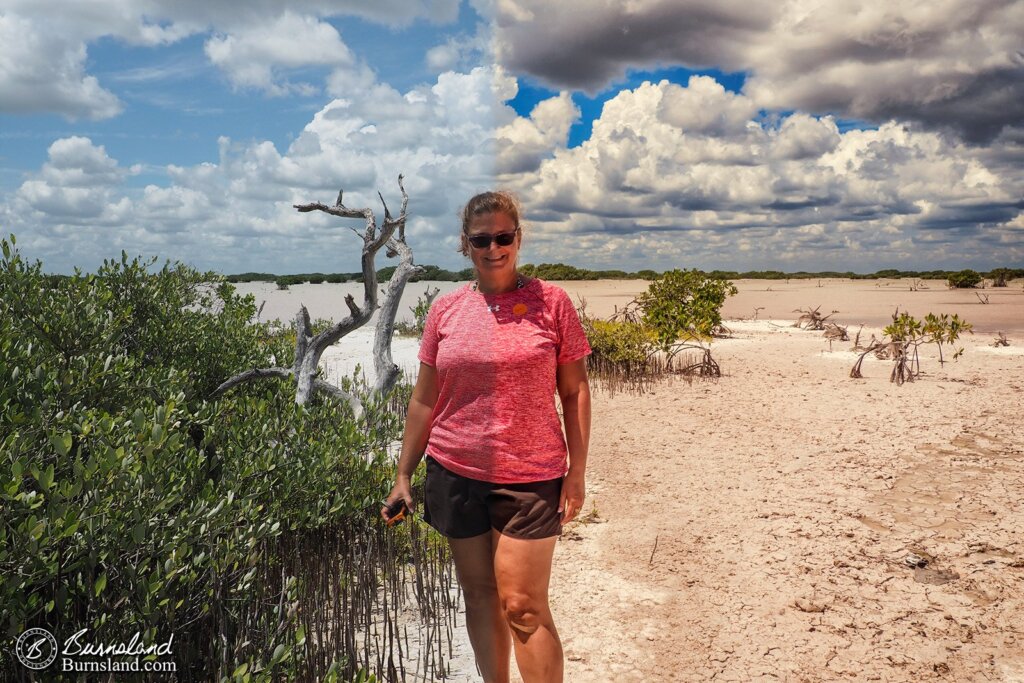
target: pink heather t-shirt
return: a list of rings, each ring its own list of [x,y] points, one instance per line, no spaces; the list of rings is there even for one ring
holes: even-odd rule
[[[428,313],[418,359],[437,369],[439,393],[433,414],[426,452],[446,468],[467,478],[496,483],[517,483],[549,480],[563,476],[567,467],[567,448],[555,402],[557,366],[585,357],[591,350],[577,314],[567,294],[561,288],[534,278],[521,288],[504,294],[484,295],[467,285],[437,299]]]

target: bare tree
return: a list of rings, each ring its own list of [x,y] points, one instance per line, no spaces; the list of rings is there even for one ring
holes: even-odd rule
[[[378,229],[372,208],[354,209],[342,204],[343,191],[339,192],[336,203],[331,206],[318,202],[293,206],[301,213],[320,211],[343,218],[363,218],[365,222],[361,263],[364,282],[364,299],[361,308],[350,294],[344,297],[350,314],[321,333],[313,334],[308,311],[303,305],[296,316],[296,341],[295,360],[292,368],[254,368],[238,374],[221,384],[214,392],[215,397],[242,383],[272,377],[296,379],[296,404],[305,404],[315,391],[321,391],[348,403],[358,419],[364,413],[361,399],[318,377],[319,361],[326,349],[351,332],[367,323],[378,308],[378,287],[375,263],[376,253],[386,245],[388,257],[398,256],[400,261],[384,293],[377,322],[373,348],[376,380],[372,391],[383,395],[392,389],[401,372],[392,360],[391,347],[395,317],[401,296],[410,277],[420,270],[413,262],[413,253],[405,240],[408,198],[403,182],[403,175],[398,175],[398,184],[402,193],[401,211],[397,218],[392,216],[382,196],[378,192],[384,211],[384,221]]]

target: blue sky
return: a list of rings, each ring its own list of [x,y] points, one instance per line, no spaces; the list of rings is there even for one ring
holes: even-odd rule
[[[458,208],[475,192],[497,186],[518,192],[527,218],[524,260],[624,269],[687,267],[796,270],[1021,266],[1024,262],[1024,72],[1019,56],[1024,14],[1020,3],[987,0],[923,9],[910,2],[795,2],[780,7],[692,0],[650,0],[642,3],[455,0],[302,0],[287,4],[252,2],[243,14],[232,3],[106,0],[73,6],[53,0],[0,0],[0,231],[16,234],[22,251],[55,272],[92,268],[123,250],[228,272],[352,271],[358,268],[358,246],[342,221],[293,212],[294,202],[331,201],[343,185],[348,205],[374,202],[377,189],[397,203],[396,175],[404,172],[410,194],[409,240],[419,261],[459,269],[467,265],[456,251]]]

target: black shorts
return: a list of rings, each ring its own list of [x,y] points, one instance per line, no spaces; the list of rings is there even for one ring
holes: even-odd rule
[[[427,455],[424,494],[424,520],[446,537],[460,539],[481,535],[493,529],[512,537],[526,539],[538,539],[561,535],[561,516],[558,511],[562,482],[561,478],[536,482],[509,484],[498,484],[471,479],[452,472]]]

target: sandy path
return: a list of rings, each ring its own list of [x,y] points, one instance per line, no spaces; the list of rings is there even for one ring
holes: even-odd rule
[[[1024,356],[1020,345],[997,353],[976,336],[959,362],[941,366],[929,355],[922,360],[926,377],[900,388],[888,383],[889,362],[868,360],[863,381],[846,377],[854,356],[845,350],[830,353],[820,334],[734,322],[735,338],[714,343],[726,377],[715,383],[671,381],[644,395],[596,395],[587,510],[594,509],[600,522],[575,524],[563,537],[555,561],[553,608],[565,641],[568,681],[931,680],[1024,681]],[[941,585],[919,582],[936,578],[932,571],[915,571],[903,562],[910,552],[933,557],[926,569],[955,571],[959,577]]]

